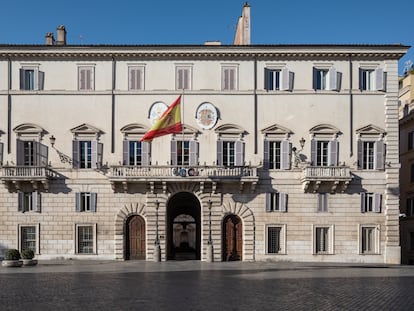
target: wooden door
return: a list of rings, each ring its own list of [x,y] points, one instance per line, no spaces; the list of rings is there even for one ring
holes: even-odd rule
[[[145,224],[144,219],[140,216],[132,216],[128,223],[128,244],[127,255],[128,259],[134,260],[145,260],[146,243],[145,236]]]
[[[239,217],[235,215],[229,215],[224,219],[223,228],[223,261],[235,261],[242,260],[242,247],[243,243],[242,236],[242,223]]]

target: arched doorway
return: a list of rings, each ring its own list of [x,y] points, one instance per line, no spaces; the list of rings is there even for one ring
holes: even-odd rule
[[[223,261],[237,261],[242,260],[242,250],[243,240],[242,223],[241,219],[237,216],[232,214],[225,217],[223,223]]]
[[[128,218],[126,224],[126,246],[125,259],[130,260],[146,260],[146,245],[145,222],[141,216],[135,215]]]
[[[167,206],[167,260],[199,260],[201,256],[201,209],[199,201],[192,193],[180,192],[171,197]]]

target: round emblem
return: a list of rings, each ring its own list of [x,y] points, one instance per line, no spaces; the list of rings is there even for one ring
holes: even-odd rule
[[[197,124],[203,129],[210,129],[214,127],[217,122],[218,118],[218,114],[217,109],[213,104],[209,103],[203,103],[197,108],[196,117]]]
[[[149,117],[151,125],[155,125],[154,124],[168,108],[168,107],[165,103],[161,102],[155,102],[151,107],[149,113]]]

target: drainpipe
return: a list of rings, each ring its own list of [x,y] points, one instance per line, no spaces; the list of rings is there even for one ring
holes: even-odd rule
[[[257,87],[257,55],[255,55],[254,58],[254,154],[257,155],[258,151],[258,125],[258,106]]]
[[[114,91],[116,86],[116,62],[114,58],[114,56],[112,56],[112,80],[111,99],[111,148],[111,153],[115,153],[115,95]]]
[[[353,71],[352,58],[350,53],[349,56],[349,114],[350,120],[349,118],[350,124],[350,134],[350,157],[354,156],[353,155],[353,92]]]
[[[8,79],[7,98],[8,102],[7,115],[7,124],[8,122],[7,129],[7,151],[9,155],[11,152],[11,111],[12,105],[11,95],[10,93],[12,84],[11,79],[12,79],[12,75],[11,71],[12,67],[10,56],[8,58]]]

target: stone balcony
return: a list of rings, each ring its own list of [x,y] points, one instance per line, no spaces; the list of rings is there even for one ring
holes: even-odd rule
[[[205,187],[208,183],[211,187],[213,193],[219,183],[232,183],[238,183],[241,192],[247,184],[253,192],[258,181],[257,167],[247,166],[228,167],[216,166],[181,166],[177,167],[171,166],[111,166],[107,175],[115,191],[120,184],[125,192],[128,190],[128,185],[133,184],[147,184],[150,192],[153,192],[156,184],[161,184],[164,191],[165,191],[168,183],[199,183],[200,191],[203,191]]]
[[[347,188],[352,179],[350,167],[346,166],[305,166],[302,171],[301,181],[305,192],[317,192],[320,190],[322,190],[333,193],[339,191],[344,192]]]
[[[0,168],[0,181],[2,181],[10,191],[17,190],[23,190],[27,191],[38,190],[42,190],[47,191],[49,187],[49,180],[52,178],[53,174],[49,167],[43,166],[4,166]]]

